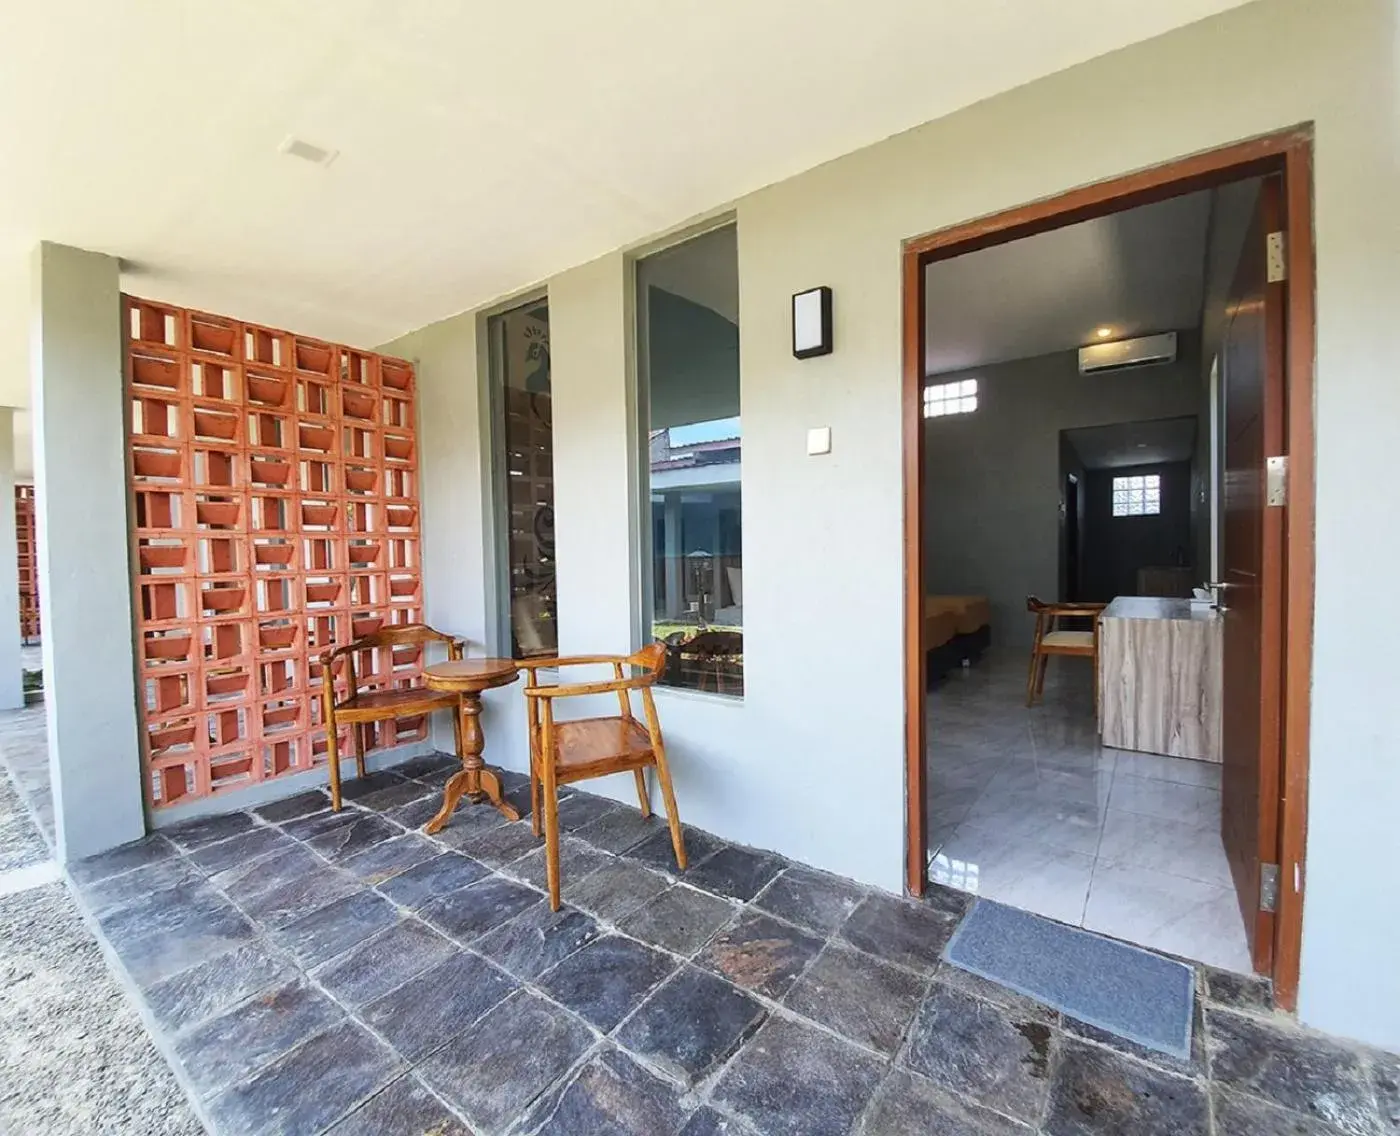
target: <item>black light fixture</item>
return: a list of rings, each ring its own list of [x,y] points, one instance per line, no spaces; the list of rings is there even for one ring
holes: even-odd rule
[[[793,353],[796,358],[803,359],[828,354],[833,351],[832,332],[833,299],[831,287],[821,286],[792,295],[792,341]]]

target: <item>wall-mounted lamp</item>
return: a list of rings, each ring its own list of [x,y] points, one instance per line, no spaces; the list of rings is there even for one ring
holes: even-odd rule
[[[792,340],[794,357],[801,359],[828,354],[833,351],[832,334],[832,289],[822,286],[794,294],[792,298]]]

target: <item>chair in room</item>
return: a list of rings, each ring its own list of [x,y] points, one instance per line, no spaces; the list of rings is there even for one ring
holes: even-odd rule
[[[1027,599],[1027,610],[1036,616],[1027,689],[1027,707],[1033,706],[1043,693],[1048,661],[1051,656],[1082,657],[1092,660],[1094,688],[1094,705],[1097,710],[1098,691],[1098,616],[1107,605],[1100,603],[1046,603],[1030,595]],[[1067,628],[1061,625],[1066,620],[1080,621],[1089,619],[1091,626],[1089,630]]]
[[[419,647],[425,654],[429,643],[445,643],[449,661],[463,658],[464,642],[424,624],[409,624],[381,629],[321,655],[323,720],[327,731],[327,750],[333,811],[341,810],[341,778],[338,728],[349,724],[354,744],[357,778],[366,777],[364,726],[384,721],[430,714],[435,710],[451,709],[458,757],[462,752],[457,694],[449,692],[434,692],[421,685],[376,689],[362,689],[355,661],[372,652],[389,652],[390,658],[397,647]],[[335,695],[335,674],[343,660],[346,671],[348,696],[338,701]]]
[[[651,816],[644,770],[654,767],[666,810],[677,866],[684,871],[687,861],[662,734],[651,690],[666,668],[666,646],[654,642],[629,656],[600,655],[527,660],[520,663],[529,678],[526,690],[530,747],[530,789],[534,833],[545,837],[547,881],[552,911],[560,907],[560,849],[556,791],[562,785],[630,770],[634,774],[642,815]],[[618,715],[557,721],[555,701],[612,693],[618,698]],[[539,680],[540,669],[599,665],[612,667],[612,679],[542,685]],[[643,720],[633,715],[632,692],[640,693]]]

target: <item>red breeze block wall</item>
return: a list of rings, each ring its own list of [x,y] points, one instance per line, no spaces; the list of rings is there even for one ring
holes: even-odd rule
[[[133,568],[146,792],[155,809],[305,770],[325,762],[326,742],[320,711],[320,653],[384,626],[422,620],[413,368],[399,360],[199,312],[124,296],[125,378],[128,397]],[[420,678],[422,648],[364,652],[357,662],[362,688],[405,687]],[[365,728],[367,749],[426,738],[428,722],[420,717]],[[354,752],[347,728],[340,739],[341,754]]]
[[[41,634],[39,600],[35,505],[35,490],[32,484],[15,485],[16,529],[21,632],[23,641],[28,642],[38,640]]]

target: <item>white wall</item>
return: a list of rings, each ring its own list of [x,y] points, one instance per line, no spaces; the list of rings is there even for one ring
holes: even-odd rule
[[[1400,401],[1392,341],[1400,235],[1390,210],[1399,197],[1394,0],[1276,0],[1253,4],[1015,90],[737,201],[745,490],[746,696],[742,704],[668,692],[660,708],[674,751],[682,816],[731,838],[766,846],[893,890],[900,885],[903,850],[900,401],[900,248],[902,239],[1148,165],[1309,120],[1315,122],[1318,295],[1318,586],[1308,883],[1300,1014],[1322,1028],[1400,1047],[1400,976],[1391,959],[1400,928],[1390,873],[1400,847],[1400,732],[1387,660],[1400,630],[1400,612],[1384,602],[1400,549],[1389,457],[1400,443]],[[625,647],[634,616],[635,573],[622,555],[627,475],[618,446],[628,444],[626,261],[614,254],[550,281],[555,373],[561,626],[568,647]],[[471,381],[436,340],[466,335],[470,314],[423,333],[423,415],[439,400],[426,390],[443,382],[462,426],[424,431],[423,465],[446,464],[479,484],[479,449],[468,400],[455,388]],[[481,546],[480,508],[425,488],[428,591],[445,588],[481,620],[480,601],[467,598],[480,563],[453,559]],[[789,350],[788,296],[819,283],[835,289],[835,353],[819,360],[794,361]],[[805,430],[821,424],[833,427],[833,454],[806,458]]]

